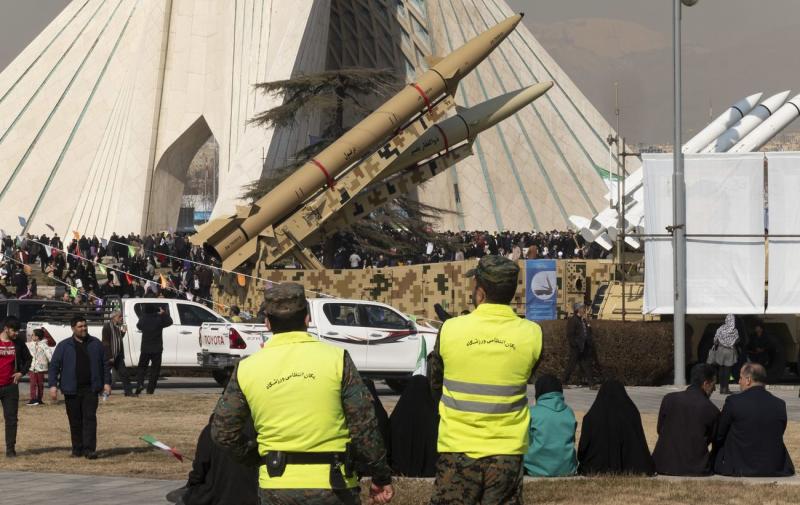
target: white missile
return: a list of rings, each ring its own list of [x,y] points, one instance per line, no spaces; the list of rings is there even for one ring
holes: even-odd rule
[[[429,129],[404,151],[383,172],[383,179],[422,160],[449,149],[466,140],[473,142],[478,134],[506,119],[528,105],[548,91],[553,85],[552,81],[537,84],[493,98],[469,108],[456,107],[456,115],[441,121]]]
[[[737,102],[718,117],[691,139],[683,145],[682,152],[685,154],[690,154],[698,152],[712,142],[724,132],[739,121],[753,109],[762,97],[763,93],[758,93],[749,96]]]
[[[758,105],[747,115],[736,124],[726,131],[706,148],[701,151],[703,153],[717,153],[726,152],[744,138],[767,119],[784,104],[791,91],[787,90],[768,98]]]
[[[731,149],[729,152],[742,153],[758,151],[761,148],[800,115],[800,95],[797,95],[772,114],[772,116],[756,128],[748,135]]]

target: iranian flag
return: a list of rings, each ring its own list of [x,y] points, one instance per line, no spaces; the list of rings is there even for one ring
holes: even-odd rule
[[[149,435],[145,435],[139,438],[145,442],[154,447],[170,453],[177,459],[183,463],[184,456],[179,452],[175,449],[168,446],[162,442],[157,440],[153,436]]]

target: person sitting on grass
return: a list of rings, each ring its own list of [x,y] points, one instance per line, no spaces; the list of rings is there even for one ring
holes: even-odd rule
[[[577,463],[575,447],[575,437],[577,422],[573,411],[564,401],[562,385],[556,377],[548,374],[538,378],[535,384],[535,393],[536,405],[530,408],[529,446],[524,459],[524,466],[527,474],[542,477],[554,477],[574,475],[577,469]]]
[[[578,449],[579,473],[584,475],[603,474],[635,474],[654,475],[654,464],[647,443],[638,409],[627,394],[623,385],[617,380],[608,380],[600,389],[592,406],[584,417],[581,429],[581,435]]]
[[[185,486],[170,492],[166,497],[167,501],[181,505],[258,505],[258,461],[253,462],[252,467],[237,462],[225,450],[213,443],[210,432],[213,413],[209,421],[201,432],[197,442],[195,457]],[[256,434],[251,422],[245,425],[245,435],[255,443]]]
[[[767,376],[764,366],[754,363],[748,363],[741,367],[739,382],[741,393],[727,398],[722,411],[715,446],[716,457],[714,465],[715,473],[728,476],[765,477],[775,477],[790,476],[794,474],[794,465],[782,439],[787,425],[787,412],[785,402],[768,392],[765,387]]]
[[[659,412],[657,427],[659,437],[653,455],[656,471],[665,475],[694,476],[708,475],[712,473],[713,460],[708,447],[713,443],[719,420],[720,411],[709,399],[715,388],[716,369],[712,366],[701,362],[692,367],[690,385],[685,391],[670,393],[663,398]]]

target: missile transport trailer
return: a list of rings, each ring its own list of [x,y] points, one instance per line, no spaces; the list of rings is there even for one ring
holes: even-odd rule
[[[767,371],[771,383],[800,378],[800,314],[764,314],[737,316],[737,327],[745,329],[748,340],[755,334],[754,327],[759,321],[764,324],[765,333],[771,342],[770,361]],[[642,314],[644,295],[644,284],[640,282],[626,282],[623,312],[623,291],[621,282],[612,282],[604,286],[599,287],[592,306],[593,318],[609,320],[623,320],[630,321],[656,320],[671,321],[673,317]],[[723,323],[725,316],[718,314],[686,314],[686,347],[687,363],[704,362],[712,345],[716,330]]]

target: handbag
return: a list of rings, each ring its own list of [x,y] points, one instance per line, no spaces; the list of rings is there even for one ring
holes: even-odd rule
[[[716,364],[716,354],[718,346],[716,342],[709,351],[708,356],[706,362],[707,364],[714,365]]]

